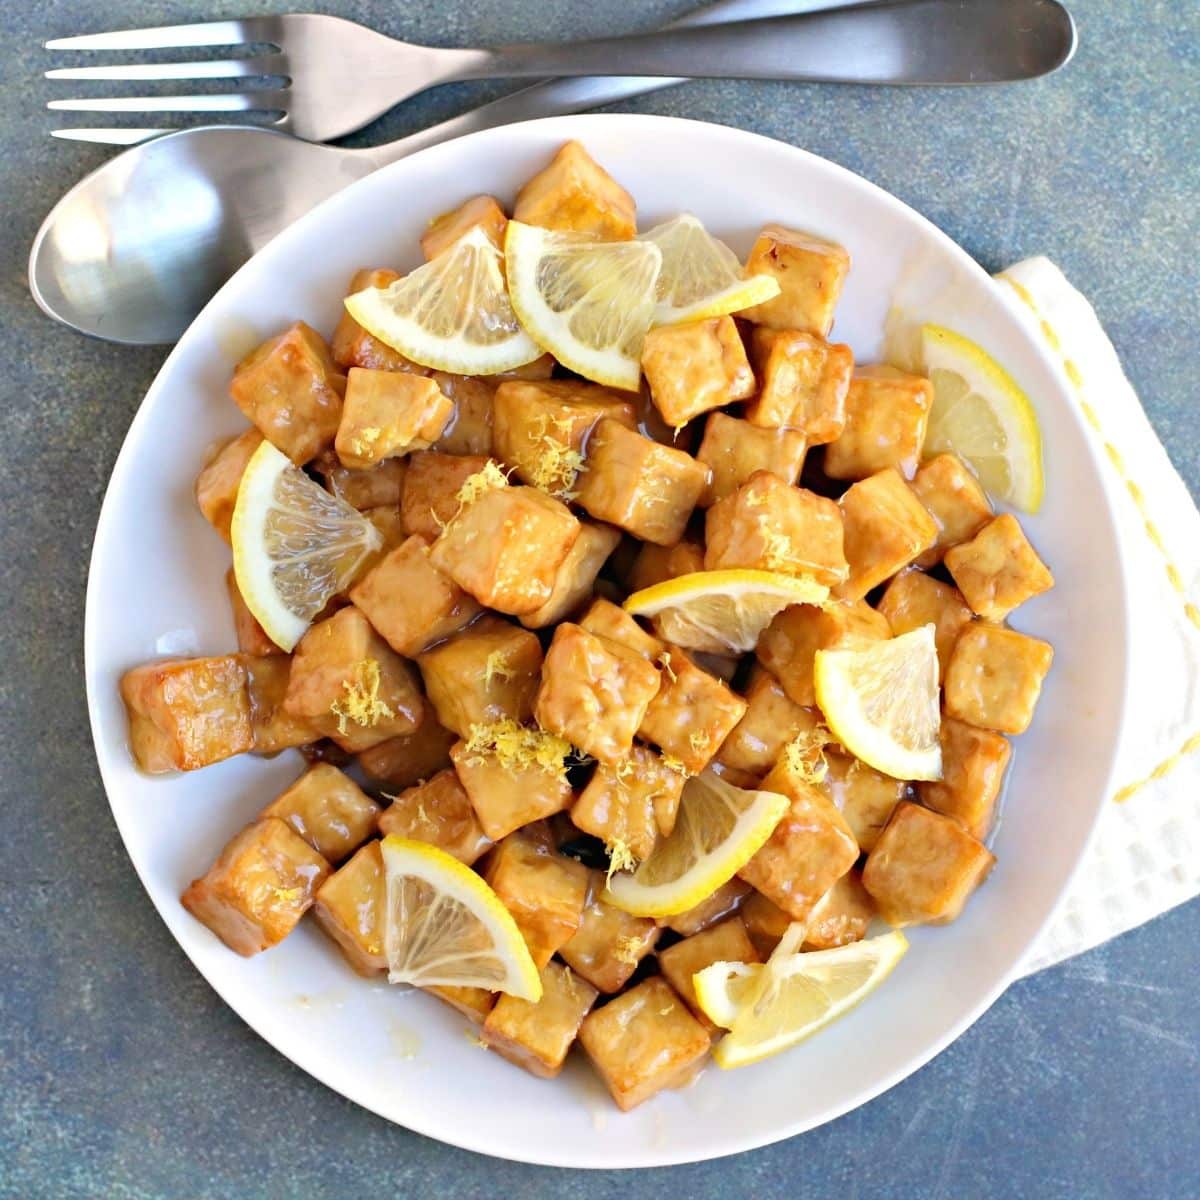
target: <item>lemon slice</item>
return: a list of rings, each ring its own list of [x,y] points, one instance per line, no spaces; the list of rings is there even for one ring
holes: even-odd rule
[[[741,976],[730,976],[747,993],[713,1007],[722,1016],[730,1003],[738,1007],[730,1032],[714,1047],[713,1056],[718,1065],[727,1069],[754,1063],[792,1047],[821,1030],[856,1006],[883,982],[906,952],[908,944],[900,930],[826,951],[797,953],[806,929],[802,924],[792,925],[766,964],[754,976],[747,990]],[[702,989],[713,990],[701,978],[727,964],[715,964],[696,975],[698,1000]]]
[[[639,357],[644,336],[653,319],[656,283],[663,258],[658,247],[642,240],[604,242],[570,233],[560,233],[509,220],[504,248],[511,302],[523,326],[542,347],[571,370],[591,381],[636,392],[640,379]]]
[[[513,917],[493,890],[477,874],[444,851],[429,844],[390,835],[381,842],[386,889],[384,945],[389,982],[417,985],[477,987],[506,993],[535,1003],[541,998],[542,988],[539,973]]]
[[[685,782],[673,832],[661,841],[633,873],[623,872],[611,876],[604,899],[632,915],[643,917],[671,916],[695,906],[732,878],[763,845],[789,807],[789,799],[776,793],[736,788],[709,770]]]
[[[852,754],[884,774],[900,780],[938,780],[942,775],[937,653],[932,623],[889,640],[874,642],[861,649],[818,650],[814,659],[815,698],[835,738]]]
[[[722,1029],[731,1029],[739,1013],[754,992],[764,966],[760,963],[728,962],[716,962],[693,974],[693,986],[697,1002],[706,1016]]]
[[[922,330],[922,351],[925,369],[934,387],[935,397],[928,421],[925,454],[951,451],[969,462],[989,495],[1028,512],[1036,512],[1041,505],[1044,489],[1041,433],[1032,403],[1004,368],[976,343],[946,328],[926,324]]]
[[[658,279],[653,324],[659,325],[704,319],[734,312],[771,299],[780,293],[780,285],[773,276],[757,275],[747,278],[737,257],[729,247],[708,233],[698,218],[685,213],[648,231],[642,239],[658,246],[662,254],[662,269]]]
[[[235,577],[244,602],[274,643],[290,652],[313,620],[331,598],[348,589],[367,560],[382,547],[382,537],[374,525],[346,502],[326,492],[269,442],[264,441],[250,459],[241,478],[231,529]]]
[[[506,291],[502,254],[478,226],[454,242],[447,250],[386,288],[369,288],[346,297],[345,309],[368,333],[420,365],[460,375],[490,375],[520,367],[541,356],[541,349],[520,326]]]
[[[740,654],[754,650],[762,632],[779,611],[796,604],[822,604],[828,597],[828,588],[807,577],[794,577],[763,570],[731,569],[688,573],[631,594],[623,604],[631,615],[656,618],[656,628],[661,637],[681,647],[709,653]]]

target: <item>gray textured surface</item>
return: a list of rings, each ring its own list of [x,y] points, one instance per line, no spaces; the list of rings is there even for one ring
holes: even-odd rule
[[[23,259],[36,226],[57,195],[105,152],[50,142],[41,39],[65,33],[263,10],[261,3],[52,3],[0,5],[0,152],[3,207],[4,472],[0,472],[0,640],[0,766],[6,817],[0,854],[0,1197],[39,1198],[431,1196],[655,1196],[668,1189],[696,1197],[758,1196],[1087,1198],[1200,1195],[1200,1017],[1196,1000],[1200,907],[1193,904],[1078,960],[1015,985],[968,1034],[924,1070],[869,1106],[802,1138],[728,1161],[638,1175],[571,1175],[483,1160],[387,1126],[302,1075],[248,1031],[195,974],[153,912],[121,847],[96,775],[81,688],[81,630],[88,552],[101,495],[122,435],[163,354],[91,343],[49,325],[27,300]],[[1200,9],[1176,0],[1075,0],[1083,48],[1060,77],[1008,90],[883,92],[700,82],[625,107],[734,124],[799,144],[859,171],[931,217],[991,269],[1033,252],[1049,253],[1094,300],[1192,493],[1200,492],[1200,443],[1193,422],[1194,332],[1200,322],[1200,278],[1195,250],[1200,200]],[[322,6],[410,38],[447,45],[647,27],[685,10],[687,4],[494,0],[432,5],[348,1]],[[496,89],[465,85],[426,96],[369,133],[380,140],[457,111]]]

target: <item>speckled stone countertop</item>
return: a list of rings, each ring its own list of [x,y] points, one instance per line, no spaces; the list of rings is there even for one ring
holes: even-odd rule
[[[1195,903],[1078,959],[1015,984],[971,1030],[923,1070],[870,1105],[800,1138],[725,1161],[644,1173],[565,1173],[492,1161],[418,1137],[360,1110],[301,1073],[248,1030],[189,965],[146,899],[118,838],[96,772],[82,687],[82,625],[88,554],[102,493],[127,425],[166,351],[92,343],[51,324],[32,305],[25,286],[25,254],[39,222],[62,190],[105,158],[106,149],[52,142],[44,40],[47,36],[269,11],[260,1],[137,0],[99,5],[46,0],[0,5],[0,184],[4,205],[2,304],[4,471],[0,473],[0,640],[0,757],[4,815],[0,859],[0,1196],[24,1200],[387,1197],[658,1197],[666,1189],[701,1200],[746,1196],[1039,1200],[1200,1196],[1200,1007],[1196,1004],[1200,909]],[[1073,0],[1082,46],[1069,69],[1046,81],[1003,89],[880,91],[698,81],[621,107],[733,124],[803,146],[865,175],[931,218],[992,270],[1035,252],[1051,255],[1095,303],[1159,432],[1195,495],[1200,489],[1200,441],[1195,420],[1195,330],[1200,327],[1200,83],[1200,6],[1175,0]],[[320,7],[420,42],[464,45],[647,29],[688,9],[674,0],[403,2],[338,0]],[[501,89],[462,84],[420,98],[364,135],[380,141],[450,115]]]

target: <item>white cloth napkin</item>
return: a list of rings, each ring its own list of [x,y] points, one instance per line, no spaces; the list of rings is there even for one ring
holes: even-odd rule
[[[1092,307],[1047,258],[1037,257],[1019,263],[996,276],[1000,286],[1015,291],[1027,316],[1061,362],[1105,464],[1105,483],[1112,497],[1131,586],[1132,628],[1131,702],[1118,758],[1118,791],[1105,803],[1094,843],[1057,917],[1023,965],[1028,974],[1084,951],[1200,894],[1200,513],[1151,426]]]

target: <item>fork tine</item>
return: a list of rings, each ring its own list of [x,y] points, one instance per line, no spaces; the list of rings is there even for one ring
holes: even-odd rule
[[[240,93],[139,97],[102,97],[78,99],[52,100],[46,105],[50,110],[78,112],[201,112],[228,112],[262,110],[287,110],[287,95],[280,90],[265,90]]]
[[[130,146],[163,134],[178,131],[178,128],[74,128],[51,130],[51,136],[59,139],[102,144]]]
[[[134,64],[52,69],[44,73],[47,79],[92,80],[126,80],[207,79],[286,75],[287,59],[282,55],[266,55],[253,58],[176,63]]]
[[[271,18],[252,18],[244,20],[207,22],[118,31],[53,39],[44,43],[47,50],[121,50],[236,45],[248,42],[272,42],[272,37],[280,32],[277,21]]]

